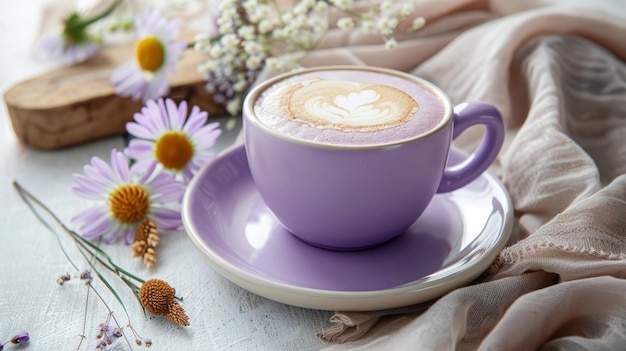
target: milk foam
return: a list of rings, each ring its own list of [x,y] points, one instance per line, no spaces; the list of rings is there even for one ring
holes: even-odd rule
[[[444,105],[438,96],[416,82],[378,72],[351,70],[322,70],[304,75],[297,75],[277,83],[261,93],[254,106],[255,113],[259,121],[280,134],[308,141],[339,145],[359,145],[386,144],[413,138],[431,130],[441,122],[444,116]]]
[[[266,111],[290,120],[299,121],[321,129],[329,128],[346,132],[353,131],[375,131],[399,125],[411,118],[418,109],[418,104],[411,96],[393,87],[381,84],[371,84],[341,80],[331,80],[312,77],[286,85],[268,94],[264,99],[261,106]]]

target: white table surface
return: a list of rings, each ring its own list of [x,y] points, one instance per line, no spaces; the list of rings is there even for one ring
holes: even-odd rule
[[[19,197],[11,184],[15,179],[49,206],[68,225],[71,217],[90,203],[71,193],[72,173],[82,172],[82,168],[93,155],[108,160],[111,148],[124,148],[123,137],[114,137],[58,151],[41,151],[22,145],[13,133],[5,106],[0,109],[0,240],[0,343],[4,343],[18,332],[27,331],[31,337],[29,343],[17,349],[40,350],[76,350],[85,324],[85,339],[80,349],[95,349],[97,326],[106,319],[107,311],[93,293],[86,299],[87,289],[77,280],[58,286],[56,278],[66,272],[75,273],[59,247],[55,237],[38,221]],[[153,340],[153,350],[316,350],[325,345],[315,337],[327,325],[332,312],[303,309],[282,304],[257,296],[242,289],[217,274],[192,245],[182,229],[179,233],[162,237],[157,267],[151,270],[144,267],[139,260],[131,258],[130,249],[120,243],[104,247],[117,263],[145,279],[158,278],[168,281],[184,299],[183,305],[190,318],[191,326],[186,328],[178,327],[159,317],[144,318],[142,311],[131,293],[114,278],[110,278],[125,302],[133,325],[142,336]],[[0,1],[0,91],[4,92],[18,82],[54,68],[55,64],[36,59],[31,52],[41,8],[42,0],[29,0],[22,2]],[[128,323],[120,306],[100,285],[99,289],[122,325]],[[109,350],[126,350],[130,347],[119,339]],[[233,138],[233,133],[222,136],[219,147],[225,147]],[[73,258],[82,263],[77,253],[68,246]],[[87,300],[87,315],[84,319]]]

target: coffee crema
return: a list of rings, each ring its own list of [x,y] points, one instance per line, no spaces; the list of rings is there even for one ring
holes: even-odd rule
[[[428,132],[440,124],[444,117],[444,103],[434,92],[412,80],[375,71],[341,70],[321,70],[295,75],[269,86],[254,102],[254,111],[257,119],[268,128],[285,136],[311,142],[336,145],[373,145],[394,143],[417,137]]]

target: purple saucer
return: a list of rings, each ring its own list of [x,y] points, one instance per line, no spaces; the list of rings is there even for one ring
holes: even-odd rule
[[[405,233],[383,245],[372,249],[350,252],[341,252],[322,249],[306,244],[281,227],[261,199],[252,181],[244,147],[240,146],[230,150],[198,173],[186,191],[182,211],[184,227],[193,243],[215,269],[239,286],[265,297],[281,302],[302,307],[329,310],[373,310],[405,306],[433,299],[471,281],[488,268],[495,256],[507,242],[512,224],[512,212],[509,198],[502,184],[492,174],[486,173],[470,184],[453,192],[436,196],[424,213]],[[459,163],[464,157],[453,150],[450,157],[452,163]]]

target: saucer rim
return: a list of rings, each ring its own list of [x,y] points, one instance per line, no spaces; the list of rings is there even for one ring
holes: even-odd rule
[[[497,253],[501,251],[509,240],[513,226],[512,200],[500,180],[488,171],[479,176],[487,178],[492,187],[497,186],[506,200],[503,204],[503,224],[498,232],[498,237],[491,240],[492,244],[486,248],[475,261],[466,264],[466,268],[432,281],[422,281],[432,275],[441,273],[442,268],[423,277],[393,288],[362,291],[328,290],[297,286],[258,276],[231,263],[214,250],[204,241],[191,223],[191,194],[200,181],[201,177],[217,160],[234,154],[245,147],[242,143],[227,148],[212,161],[199,170],[188,186],[184,194],[181,206],[181,216],[184,230],[194,246],[216,271],[229,280],[242,288],[272,300],[300,307],[323,310],[364,311],[402,307],[431,300],[468,283],[488,269]],[[463,153],[451,147],[451,152]]]

